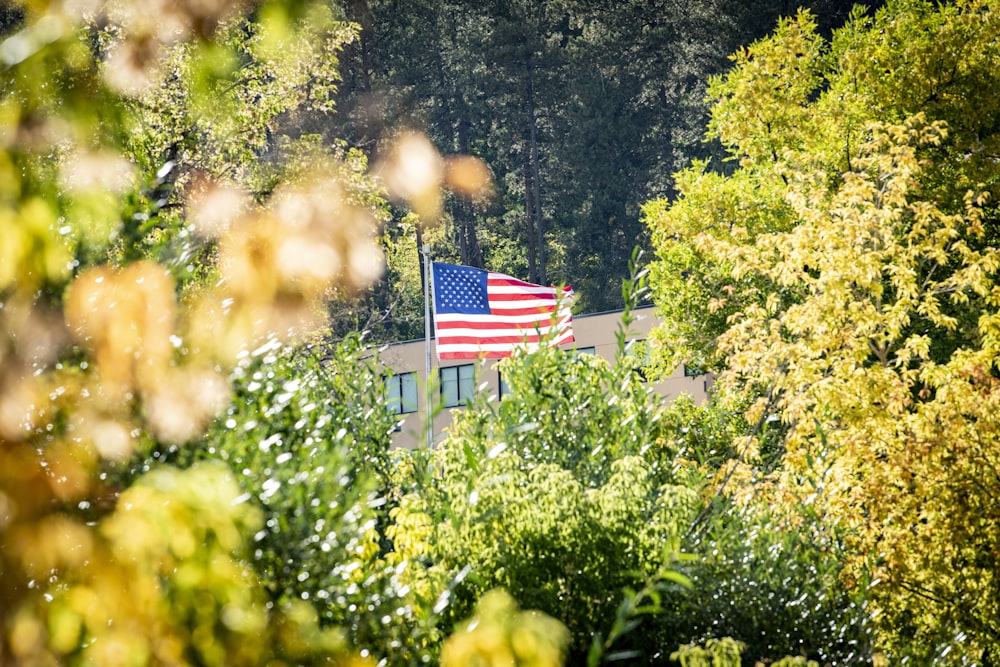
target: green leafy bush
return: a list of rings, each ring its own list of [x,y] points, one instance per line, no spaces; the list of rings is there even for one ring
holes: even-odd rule
[[[469,574],[455,590],[450,618],[466,617],[478,596],[497,586],[511,591],[522,605],[540,610],[562,621],[571,632],[570,663],[584,659],[593,635],[611,627],[625,587],[636,587],[670,561],[678,539],[697,511],[698,497],[691,487],[674,484],[661,398],[652,394],[630,368],[611,366],[596,356],[577,357],[552,348],[506,362],[502,368],[509,391],[500,403],[481,396],[462,412],[432,456],[433,485],[424,491],[424,508],[435,524],[431,553],[432,569],[450,574],[468,568]]]
[[[229,465],[247,499],[262,510],[263,523],[251,536],[252,565],[274,605],[306,601],[312,605],[324,625],[342,628],[356,646],[370,655],[405,663],[420,653],[426,625],[418,615],[430,609],[432,601],[421,601],[402,575],[406,567],[385,558],[393,546],[387,530],[405,484],[413,484],[403,476],[411,456],[404,451],[389,452],[397,417],[385,408],[385,382],[375,354],[355,335],[326,350],[319,346],[287,348],[274,341],[244,356],[234,372],[232,404],[200,442],[167,456],[182,466],[198,459],[218,459]]]
[[[693,582],[691,593],[668,613],[674,617],[660,627],[653,623],[650,629],[666,641],[678,633],[697,643],[715,637],[731,637],[742,642],[744,665],[785,656],[805,656],[822,664],[853,665],[871,664],[876,654],[871,616],[863,596],[848,591],[841,580],[843,565],[840,546],[834,538],[811,529],[808,525],[794,527],[764,513],[755,513],[727,503],[703,524],[704,528],[684,543],[696,558],[685,571]]]

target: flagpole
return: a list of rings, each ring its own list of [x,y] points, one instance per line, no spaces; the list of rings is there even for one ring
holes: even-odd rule
[[[425,282],[425,306],[424,310],[425,320],[425,402],[427,443],[428,448],[433,448],[433,421],[431,401],[431,330],[430,307],[432,273],[430,259],[430,245],[425,243],[422,247],[422,253],[424,257]]]

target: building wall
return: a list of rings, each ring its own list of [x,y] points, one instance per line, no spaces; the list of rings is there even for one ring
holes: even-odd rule
[[[381,361],[396,374],[416,372],[418,406],[415,412],[400,415],[402,424],[394,439],[394,446],[411,448],[427,443],[424,427],[426,412],[425,382],[426,350],[423,338],[390,345],[381,352]],[[567,349],[582,349],[594,347],[594,353],[613,363],[617,349],[616,334],[623,311],[613,311],[599,314],[574,316],[573,321],[575,343],[563,347]],[[710,375],[686,376],[683,368],[678,368],[671,376],[656,384],[655,389],[669,401],[683,394],[688,394],[699,401],[705,400],[712,380]],[[479,391],[484,391],[495,397],[500,396],[500,377],[495,367],[497,360],[450,360],[438,363],[433,339],[430,351],[432,369],[477,363]],[[652,307],[635,310],[636,320],[630,328],[628,340],[644,340],[656,322]],[[443,408],[435,417],[433,432],[434,440],[439,440],[452,420],[453,412],[463,407]]]

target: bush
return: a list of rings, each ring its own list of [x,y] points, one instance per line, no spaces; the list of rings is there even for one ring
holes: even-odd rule
[[[409,661],[419,651],[426,625],[418,615],[430,608],[404,581],[399,562],[385,559],[393,546],[387,530],[391,524],[390,515],[399,504],[408,453],[389,451],[397,418],[385,408],[385,382],[375,354],[355,335],[328,349],[317,346],[284,347],[276,342],[262,346],[242,359],[234,373],[232,404],[197,445],[190,445],[165,457],[182,467],[196,460],[213,459],[225,462],[236,477],[243,495],[261,509],[263,523],[252,535],[252,563],[273,604],[309,602],[324,625],[342,628],[357,647],[374,656]]]

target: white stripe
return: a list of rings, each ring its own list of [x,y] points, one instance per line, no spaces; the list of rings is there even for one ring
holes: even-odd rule
[[[514,277],[509,275],[488,271],[487,273],[488,279],[495,280],[502,280],[513,281],[520,284],[531,287],[544,287],[551,288],[551,286],[538,285]]]
[[[491,294],[489,300],[490,304],[526,304],[525,307],[532,307],[536,304],[543,304],[549,307],[555,307],[561,304],[557,301],[552,299],[538,298],[529,298],[509,299],[497,298]],[[531,294],[520,293],[520,297],[533,297]],[[526,305],[531,303],[531,306]]]
[[[553,308],[560,305],[551,299],[518,299],[511,301],[506,301],[502,299],[495,299],[490,296],[490,307],[495,309],[498,308]]]
[[[533,335],[537,333],[544,335],[554,331],[562,333],[569,327],[569,323],[559,323],[554,326],[547,326],[535,328],[507,328],[485,329],[459,328],[451,328],[438,331],[438,338],[443,340],[456,337],[485,337],[512,336],[523,337]]]
[[[526,299],[514,301],[502,301],[490,299],[489,304],[490,308],[495,312],[522,309],[534,309],[540,311],[547,311],[554,310],[558,304],[552,300],[530,299]]]
[[[494,285],[488,285],[488,293],[505,294],[539,294],[556,295],[561,291],[559,289],[537,286],[530,286]]]
[[[554,342],[555,345],[559,345],[563,344],[567,342],[574,337],[572,329],[568,327],[566,330],[556,335]]]

